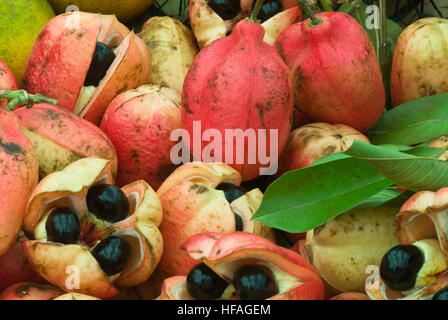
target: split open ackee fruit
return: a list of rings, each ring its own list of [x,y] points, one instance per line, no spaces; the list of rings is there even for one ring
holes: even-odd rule
[[[124,91],[135,88],[148,82],[151,68],[151,61],[149,52],[143,41],[111,15],[103,15],[80,12],[59,15],[48,22],[39,34],[28,62],[23,79],[23,84],[28,93],[39,93],[58,100],[58,105],[99,126],[103,114],[109,104],[116,95]]]
[[[137,181],[120,188],[113,185],[112,163],[108,160],[95,158],[85,158],[72,163],[63,170],[49,175],[42,180],[34,191],[28,204],[24,225],[24,229],[34,240],[24,241],[23,246],[26,255],[33,269],[49,282],[67,292],[75,292],[94,296],[98,298],[110,298],[119,293],[116,287],[130,287],[146,281],[159,262],[162,252],[163,242],[161,234],[158,229],[162,216],[161,204],[156,194],[145,181]],[[78,268],[79,287],[70,285],[69,276],[66,272],[68,267]]]
[[[165,280],[159,300],[221,299],[264,300],[316,300],[323,299],[324,291],[322,282],[314,268],[302,257],[291,250],[280,247],[257,235],[244,232],[232,232],[227,234],[205,233],[196,235],[188,239],[182,246],[191,257],[201,262],[192,268],[187,276],[177,276]]]

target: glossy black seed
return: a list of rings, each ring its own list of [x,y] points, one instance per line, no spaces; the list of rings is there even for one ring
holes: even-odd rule
[[[225,196],[226,200],[230,203],[244,195],[247,192],[242,187],[236,186],[230,183],[220,183],[215,189],[224,191]],[[244,221],[242,217],[234,212],[235,220],[235,231],[243,231],[244,229]]]
[[[205,300],[216,299],[220,298],[223,294],[228,285],[228,283],[217,275],[213,270],[203,263],[200,263],[191,269],[187,276],[187,289],[190,294],[194,299],[201,300]]]
[[[100,265],[105,274],[109,276],[120,273],[126,265],[130,257],[131,253],[131,248],[129,244],[125,239],[115,236],[111,236],[100,242],[91,252]]]
[[[263,5],[257,18],[261,20],[261,22],[263,22],[269,19],[278,13],[284,10],[280,2],[278,1],[272,0],[270,1],[265,1]]]
[[[279,292],[273,273],[269,267],[256,264],[248,264],[239,268],[234,275],[234,280],[233,280],[236,291],[239,297],[244,300],[262,300],[267,299],[275,295]]]
[[[214,189],[224,191],[225,196],[226,200],[230,203],[244,195],[247,192],[241,187],[237,186],[230,183],[221,183]]]
[[[424,257],[421,251],[415,245],[397,245],[388,251],[382,259],[380,267],[380,276],[388,287],[393,290],[401,291],[408,290],[414,287],[416,281],[417,275],[421,268],[424,262]]]
[[[448,288],[443,288],[445,289],[440,290],[433,296],[432,300],[448,300]]]
[[[72,244],[77,242],[79,238],[80,234],[80,223],[78,217],[70,208],[63,207],[53,210],[47,219],[46,224],[47,239],[50,241],[66,244]]]
[[[107,45],[97,41],[95,52],[87,74],[84,84],[84,86],[93,86],[98,87],[99,83],[104,77],[106,75],[107,71],[113,62],[116,57],[112,49],[107,46]]]
[[[124,193],[117,187],[113,185],[103,184],[97,184],[90,188],[87,194],[86,199],[88,210],[96,216],[106,221],[113,222],[121,221],[127,217],[130,209],[129,201]]]
[[[224,20],[229,20],[233,18],[241,11],[240,0],[209,0],[208,2],[208,6]]]
[[[244,221],[242,217],[234,212],[235,220],[235,231],[243,231],[244,229]]]

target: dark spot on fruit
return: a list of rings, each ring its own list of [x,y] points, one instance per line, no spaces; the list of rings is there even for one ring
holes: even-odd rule
[[[13,155],[24,154],[24,152],[20,146],[14,143],[4,143],[0,138],[0,148],[1,148],[8,154]]]

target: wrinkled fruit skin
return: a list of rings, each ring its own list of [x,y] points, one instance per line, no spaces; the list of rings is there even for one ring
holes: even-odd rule
[[[115,149],[113,145],[104,132],[91,123],[60,107],[48,104],[37,104],[31,108],[23,107],[15,110],[14,113],[19,121],[20,129],[32,143],[36,154],[39,160],[39,171],[40,179],[54,172],[62,170],[71,163],[82,158],[91,157],[106,159],[111,160],[113,173],[117,170],[117,157]]]
[[[165,178],[162,174],[172,166],[170,155],[171,150],[177,142],[170,140],[171,132],[181,127],[181,96],[174,90],[158,86],[147,85],[123,93],[115,98],[105,113],[100,127],[110,139],[117,150],[119,166],[117,176],[117,185],[121,186],[137,180],[146,180],[153,189],[157,190]]]
[[[391,75],[391,95],[393,106],[397,106],[413,100],[428,96],[440,94],[448,92],[448,84],[444,76],[448,71],[448,54],[446,49],[448,45],[448,19],[436,18],[425,18],[417,21],[406,28],[401,34],[395,46]]]
[[[54,286],[46,284],[38,284],[31,282],[19,282],[9,287],[2,292],[0,296],[0,300],[51,300],[65,293],[62,290]]]
[[[30,196],[38,181],[38,160],[34,151],[31,143],[19,129],[17,120],[13,113],[12,114],[0,108],[0,191],[2,198],[0,205],[0,256],[6,253],[15,242],[21,228],[26,209],[26,204]]]
[[[191,27],[201,49],[216,40],[224,37],[230,32],[237,22],[250,16],[252,8],[255,4],[254,0],[240,0],[241,12],[231,19],[225,20],[208,5],[206,0],[190,0],[189,13]],[[263,40],[270,45],[274,44],[275,39],[281,31],[291,24],[301,20],[302,14],[301,10],[295,2],[291,0],[280,0],[283,10],[261,24],[265,31]]]
[[[102,116],[108,105],[118,93],[140,86],[148,82],[151,68],[151,62],[149,52],[142,40],[130,31],[113,16],[79,12],[62,14],[50,20],[41,31],[31,53],[23,78],[24,87],[30,93],[41,93],[46,96],[57,99],[60,106],[99,126]],[[117,47],[115,51],[116,57],[106,74],[94,91],[92,97],[85,92],[84,82],[96,49],[97,42],[101,42],[112,48]],[[79,17],[79,25],[77,25],[76,17]]]
[[[175,90],[181,94],[186,74],[191,64],[199,51],[194,36],[189,28],[188,28],[178,20],[167,16],[162,17],[154,17],[149,19],[144,25],[138,36],[143,39],[149,50],[151,56],[152,68],[149,83],[166,87]]]
[[[279,166],[279,175],[288,171],[304,168],[309,166],[316,161],[323,157],[336,152],[345,151],[351,146],[354,140],[359,140],[370,144],[369,139],[364,135],[358,131],[348,126],[339,124],[335,125],[331,125],[326,123],[310,123],[294,130],[290,133],[288,141],[280,159]]]
[[[233,159],[230,165],[241,173],[244,181],[257,178],[263,168],[259,158],[252,162],[248,158],[249,146],[247,141],[243,142],[244,150],[232,150],[233,154],[227,156],[226,147],[225,130],[238,128],[244,131],[248,129],[256,130],[257,143],[263,147],[253,146],[252,155],[262,152],[275,158],[275,150],[280,155],[286,142],[292,124],[293,110],[293,98],[287,69],[280,57],[271,46],[262,41],[264,30],[259,25],[249,22],[242,21],[237,24],[230,36],[216,41],[201,51],[191,66],[185,81],[182,102],[182,124],[189,134],[184,140],[190,140],[190,146],[194,146],[193,141],[193,121],[199,122],[201,126],[201,133],[209,129],[217,129],[222,137],[222,158],[217,160]],[[202,142],[201,150],[192,150],[195,161],[201,160],[202,151],[210,142]],[[259,129],[266,129],[266,143],[260,142]],[[237,159],[238,154],[243,154],[245,159]],[[271,130],[277,130],[278,140]],[[233,140],[226,143],[232,144]]]
[[[309,26],[309,19],[286,28],[277,38],[274,46],[288,66],[293,87],[295,105],[301,109],[309,119],[315,122],[324,122],[332,124],[344,124],[354,128],[359,131],[365,132],[374,126],[381,116],[385,105],[385,90],[383,85],[381,71],[371,42],[367,34],[357,21],[345,13],[337,12],[324,12],[316,15],[324,21],[318,26]]]
[[[4,62],[0,60],[0,90],[18,90],[18,84],[16,80],[14,75],[10,69]],[[0,99],[0,109],[3,109],[7,104],[7,100],[5,99]]]
[[[4,291],[5,289],[14,284],[22,282],[32,282],[38,284],[44,284],[45,280],[33,271],[28,261],[22,248],[22,242],[27,240],[26,237],[19,237],[14,244],[4,255],[0,256],[0,292]]]
[[[66,292],[73,292],[93,296],[101,299],[110,298],[118,294],[117,287],[132,287],[147,280],[158,264],[163,250],[163,242],[161,234],[158,229],[162,216],[160,201],[156,194],[145,181],[136,181],[121,188],[122,192],[129,202],[128,214],[118,222],[110,222],[102,219],[89,212],[86,202],[86,197],[90,188],[96,184],[113,184],[113,178],[115,174],[112,170],[111,161],[97,158],[84,158],[74,162],[61,171],[53,173],[42,179],[31,196],[24,221],[24,230],[35,239],[23,242],[22,246],[29,262],[34,270],[47,281]],[[81,232],[78,240],[66,245],[48,240],[51,235],[47,234],[46,223],[54,208],[68,207],[78,218]],[[124,262],[124,268],[109,277],[94,255],[99,244],[113,237],[127,241],[130,249],[130,259]],[[70,286],[67,281],[67,266],[77,266],[79,271],[79,288]]]
[[[188,239],[181,247],[193,258],[203,262],[230,284],[233,283],[233,274],[236,268],[247,263],[258,263],[271,269],[274,275],[279,292],[275,295],[267,299],[270,300],[321,300],[324,296],[324,289],[323,284],[316,270],[301,256],[291,250],[278,246],[267,240],[257,235],[244,232],[232,232],[227,234],[205,233],[198,234]],[[179,299],[178,294],[174,293],[173,296]]]
[[[183,242],[193,235],[205,232],[228,233],[236,230],[235,211],[244,219],[243,229],[248,232],[255,233],[274,241],[275,237],[272,230],[262,223],[250,220],[253,213],[257,211],[263,196],[259,189],[254,189],[230,203],[226,199],[223,191],[214,189],[224,181],[239,186],[241,181],[241,176],[237,171],[222,163],[212,163],[192,162],[179,167],[166,179],[157,192],[163,208],[163,218],[160,228],[164,242],[164,251],[156,273],[151,279],[159,283],[151,285],[156,288],[158,296],[160,292],[161,281],[169,277],[187,275],[190,269],[198,263],[180,248]]]
[[[329,221],[325,224],[308,232],[304,248],[299,242],[298,251],[306,250],[306,256],[326,283],[339,292],[359,292],[363,294],[367,276],[366,269],[369,265],[380,265],[381,259],[389,249],[398,244],[398,240],[395,234],[394,219],[398,209],[386,207],[353,209]]]

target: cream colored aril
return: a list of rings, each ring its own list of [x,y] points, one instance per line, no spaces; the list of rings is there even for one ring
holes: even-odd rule
[[[376,268],[368,266],[379,266],[384,255],[389,249],[398,244],[398,240],[395,234],[394,218],[399,208],[379,207],[372,208],[353,209],[329,221],[325,224],[308,232],[306,238],[306,248],[310,261],[316,269],[321,277],[328,285],[341,292],[364,292],[366,280]]]

